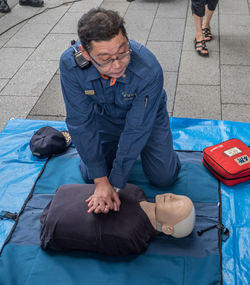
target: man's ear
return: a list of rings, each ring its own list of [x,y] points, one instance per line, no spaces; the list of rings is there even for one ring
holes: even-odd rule
[[[174,226],[168,225],[162,225],[162,232],[166,234],[167,235],[172,235],[174,232]]]
[[[80,45],[80,49],[84,58],[88,61],[90,61],[90,58],[86,50]]]

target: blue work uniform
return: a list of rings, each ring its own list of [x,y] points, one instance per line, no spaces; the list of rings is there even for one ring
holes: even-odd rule
[[[128,179],[130,171],[136,159],[141,153],[142,166],[145,173],[151,182],[157,186],[166,186],[174,182],[177,176],[180,166],[178,157],[173,149],[172,136],[169,125],[169,119],[166,107],[166,94],[163,88],[163,74],[160,64],[152,53],[142,45],[134,41],[130,41],[132,51],[131,58],[124,75],[117,79],[115,83],[111,85],[112,79],[104,79],[93,64],[87,69],[81,69],[76,65],[73,55],[74,48],[70,47],[62,54],[60,61],[60,71],[61,83],[66,109],[66,123],[73,141],[82,160],[81,170],[85,180],[108,176],[111,184],[116,187],[124,188]]]

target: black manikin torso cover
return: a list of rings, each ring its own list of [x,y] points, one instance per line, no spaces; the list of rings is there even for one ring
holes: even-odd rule
[[[40,220],[42,225],[41,234],[41,247],[45,249],[49,249],[61,251],[78,250],[91,251],[109,255],[125,255],[143,252],[148,246],[150,239],[155,235],[155,231],[144,211],[141,208],[139,202],[147,199],[142,191],[136,186],[131,184],[127,184],[126,188],[119,192],[121,203],[120,212],[111,211],[107,214],[99,213],[101,214],[88,213],[88,207],[85,201],[94,191],[96,185],[88,184],[68,184],[59,187],[54,197],[44,210]]]

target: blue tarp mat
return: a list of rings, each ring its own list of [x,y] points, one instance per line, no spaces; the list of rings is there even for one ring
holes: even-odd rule
[[[32,156],[29,149],[29,141],[34,132],[42,126],[49,125],[61,130],[65,129],[65,122],[45,121],[38,121],[14,119],[10,121],[0,135],[0,177],[1,181],[0,202],[0,211],[5,210],[19,213],[37,177],[46,160],[39,160]],[[228,240],[223,245],[222,253],[223,259],[223,274],[224,284],[248,284],[250,279],[249,274],[249,212],[248,208],[249,202],[249,194],[250,182],[246,182],[232,187],[227,187],[221,184],[222,196],[222,213],[224,225],[229,228],[231,234]],[[171,118],[171,125],[173,133],[175,150],[196,150],[200,151],[205,147],[212,145],[231,138],[238,138],[250,146],[250,124],[234,122],[203,120],[178,118]],[[10,273],[18,256],[23,256],[23,262],[27,263],[27,271],[33,262],[29,256],[25,257],[25,250],[22,246],[23,252],[18,251],[12,243],[9,247],[6,246],[3,253],[13,257],[11,264],[7,264],[3,257],[0,258],[0,275],[3,267],[9,266]],[[2,220],[0,223],[0,247],[2,247],[13,226],[14,222],[7,220]],[[67,267],[68,257],[61,255],[61,271],[64,267]],[[123,277],[119,275],[119,270],[112,266],[112,278],[117,275],[118,280]],[[43,259],[42,254],[36,254],[37,262],[42,263],[46,263],[46,259]],[[164,263],[160,258],[156,258],[155,263],[156,267],[159,262],[164,268]],[[107,263],[99,264],[100,267],[107,268],[107,275],[109,272],[109,268]],[[197,270],[201,270],[202,274],[205,274],[205,269],[200,269],[197,263]],[[37,247],[31,248],[29,245],[29,250],[37,251]],[[98,283],[98,274],[94,276]],[[178,268],[178,259],[175,264]],[[176,271],[172,267],[170,271]],[[79,271],[78,275],[83,277]],[[30,280],[35,280],[33,276]],[[20,281],[20,284],[26,284]],[[41,269],[40,273],[44,274]]]
[[[177,182],[171,187],[163,189],[152,187],[143,174],[140,161],[137,161],[132,171],[131,182],[142,187],[149,200],[153,200],[156,194],[167,192],[179,194],[186,194],[195,202],[196,216],[196,227],[194,232],[186,238],[177,239],[161,234],[152,240],[149,247],[143,254],[126,257],[111,257],[83,252],[73,253],[53,253],[41,249],[39,236],[40,230],[39,218],[45,205],[49,202],[59,185],[78,182],[83,183],[78,167],[79,159],[75,149],[71,149],[65,154],[59,157],[52,158],[48,163],[34,190],[33,195],[21,215],[12,237],[4,249],[2,256],[3,261],[1,281],[7,279],[3,276],[9,276],[10,270],[9,264],[13,261],[13,255],[9,255],[10,251],[15,252],[15,266],[12,270],[12,276],[5,285],[13,284],[22,285],[21,280],[26,284],[79,284],[81,280],[80,274],[84,275],[84,284],[92,285],[99,284],[140,284],[151,285],[154,281],[158,284],[180,284],[193,285],[195,281],[199,284],[220,284],[220,254],[218,240],[218,229],[214,228],[200,236],[197,234],[197,230],[201,230],[218,224],[219,209],[218,204],[218,182],[201,164],[202,153],[198,152],[179,153],[182,166]],[[31,262],[31,266],[23,262],[23,255]],[[206,268],[207,275],[203,275]],[[66,261],[68,266],[63,266]],[[28,265],[29,270],[25,270]]]

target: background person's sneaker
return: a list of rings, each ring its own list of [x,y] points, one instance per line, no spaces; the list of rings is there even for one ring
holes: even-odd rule
[[[29,6],[36,7],[40,7],[44,5],[44,1],[42,0],[19,0],[19,4],[23,6]]]
[[[2,13],[6,13],[10,12],[10,8],[6,0],[0,0],[0,12]]]

